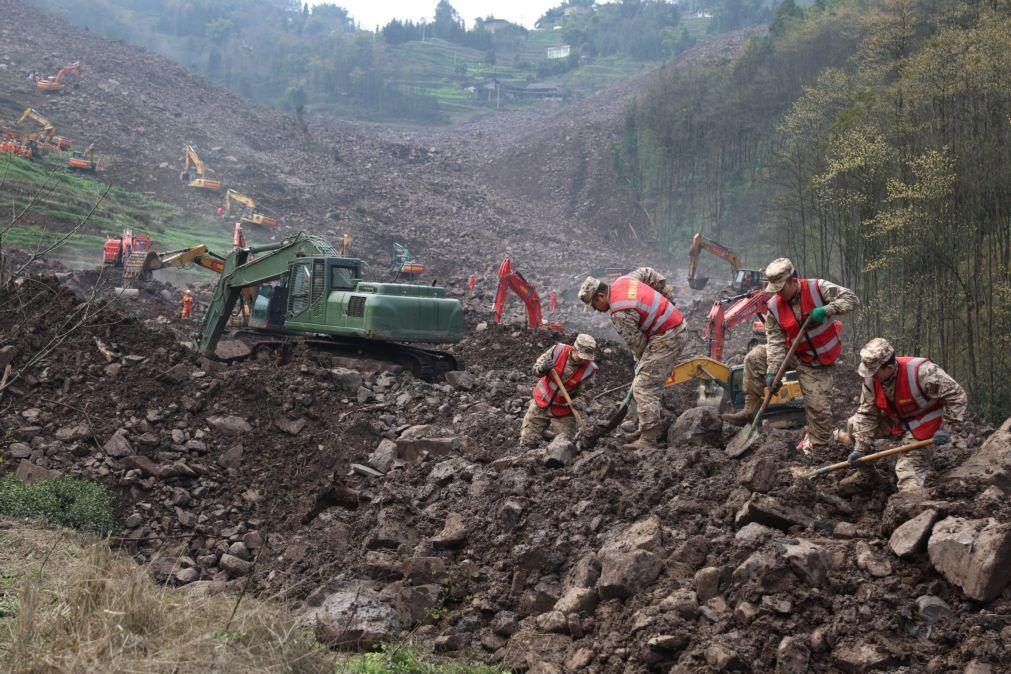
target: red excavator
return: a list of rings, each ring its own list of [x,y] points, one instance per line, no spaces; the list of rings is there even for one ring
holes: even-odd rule
[[[756,335],[765,335],[764,317],[768,310],[768,302],[772,294],[756,288],[756,290],[726,299],[716,299],[709,313],[703,337],[707,345],[708,356],[718,361],[723,361],[725,339],[727,331],[754,317],[759,317],[751,324]]]
[[[134,253],[140,253],[139,259],[142,259],[151,248],[151,238],[146,235],[133,235],[131,229],[124,229],[122,235],[117,237],[109,237],[104,244],[103,263],[116,268],[123,268]]]
[[[494,321],[500,324],[509,291],[515,292],[524,302],[528,319],[529,329],[545,328],[554,331],[563,331],[564,327],[561,322],[543,322],[541,305],[538,293],[525,279],[521,274],[513,269],[510,259],[506,257],[500,265],[499,274],[499,282],[495,297],[494,310]]]

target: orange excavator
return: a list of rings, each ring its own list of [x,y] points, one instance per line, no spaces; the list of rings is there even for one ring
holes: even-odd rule
[[[94,145],[92,142],[84,152],[74,151],[68,159],[68,164],[69,168],[80,171],[94,172],[98,167],[98,163],[94,158]]]
[[[694,290],[700,290],[706,287],[710,277],[697,277],[698,262],[702,249],[707,251],[729,263],[733,269],[733,278],[729,288],[729,293],[745,293],[752,289],[761,287],[764,282],[764,275],[760,270],[746,269],[742,260],[734,251],[701,235],[701,233],[696,233],[693,238],[689,253],[690,259],[688,282],[690,288]]]
[[[528,283],[522,275],[512,267],[510,259],[506,257],[500,265],[499,274],[499,281],[494,304],[494,319],[496,323],[500,323],[505,310],[505,306],[509,291],[515,292],[525,304],[529,329],[535,329],[542,328],[560,332],[564,330],[562,322],[545,322],[542,317],[541,303],[537,292],[532,285]]]
[[[3,136],[0,140],[0,154],[11,154],[29,160],[33,159],[34,155],[33,150],[34,143],[30,143],[26,142],[23,135],[11,129],[3,128]]]
[[[59,93],[64,91],[67,85],[64,80],[67,75],[73,74],[80,77],[83,69],[79,61],[67,66],[61,68],[56,75],[45,77],[36,77],[36,87],[38,91],[50,93]]]
[[[187,182],[189,187],[207,189],[217,191],[222,188],[221,181],[205,178],[205,165],[191,145],[187,144],[184,147],[184,169],[180,174],[180,178],[183,182]]]

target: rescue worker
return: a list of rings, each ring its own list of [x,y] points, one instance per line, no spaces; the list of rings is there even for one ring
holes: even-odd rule
[[[193,300],[191,289],[185,289],[182,298],[182,304],[181,319],[190,319],[192,314]]]
[[[471,296],[475,295],[475,291],[477,280],[476,275],[471,274],[468,279],[468,286]]]
[[[837,439],[844,444],[852,444],[856,447],[847,458],[852,466],[871,450],[873,440],[877,438],[905,436],[904,442],[933,439],[935,446],[947,444],[950,440],[949,430],[965,419],[968,400],[963,387],[942,369],[927,358],[896,356],[892,345],[884,338],[873,338],[861,349],[858,373],[863,379],[860,404],[857,411],[847,422],[847,431],[836,434]],[[900,454],[897,459],[895,469],[899,491],[912,491],[924,488],[930,456],[927,447]]]
[[[636,362],[635,373],[631,388],[638,412],[638,429],[623,448],[631,450],[656,446],[664,434],[661,400],[664,384],[685,346],[685,324],[681,312],[676,308],[674,300],[676,289],[660,274],[650,267],[643,267],[616,279],[610,284],[589,276],[580,287],[579,298],[599,312],[610,312],[612,324],[628,346]]]
[[[224,211],[223,207],[219,206],[216,210],[216,215],[219,220],[224,218],[223,217]]]
[[[551,311],[555,311],[557,308],[557,294],[555,290],[551,290],[549,294],[550,308]]]
[[[539,357],[534,365],[533,371],[540,379],[535,387],[521,426],[520,438],[521,446],[529,448],[536,446],[543,433],[550,425],[557,434],[570,438],[574,438],[578,430],[576,421],[563,395],[550,375],[552,370],[557,372],[571,398],[575,399],[581,392],[586,390],[599,369],[595,362],[596,342],[591,335],[579,334],[572,345],[557,343]]]
[[[842,351],[842,323],[831,318],[849,313],[858,306],[859,300],[851,290],[822,279],[799,279],[792,261],[779,257],[770,263],[765,271],[767,280],[766,291],[774,294],[768,302],[769,310],[765,323],[767,343],[753,348],[745,357],[744,374],[745,407],[742,411],[723,415],[724,421],[740,426],[751,422],[761,405],[766,388],[770,385],[805,320],[811,319],[808,331],[787,367],[796,370],[804,398],[806,417],[806,433],[796,447],[807,455],[811,455],[814,449],[827,446],[832,439],[833,423],[831,408],[832,368]]]

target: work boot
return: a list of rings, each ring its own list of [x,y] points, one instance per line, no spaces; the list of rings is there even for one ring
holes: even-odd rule
[[[736,412],[721,414],[721,419],[726,422],[736,426],[744,426],[752,422],[761,405],[762,399],[758,396],[751,394],[745,394],[745,408]]]
[[[632,442],[622,445],[623,450],[653,449],[658,447],[661,436],[659,430],[650,429],[645,431],[640,432],[638,438]]]

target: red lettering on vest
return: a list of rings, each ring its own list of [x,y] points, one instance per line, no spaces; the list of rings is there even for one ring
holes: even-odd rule
[[[683,321],[683,316],[674,304],[647,284],[628,276],[621,276],[610,286],[609,295],[610,311],[612,315],[618,311],[634,309],[639,315],[639,329],[649,338],[663,333],[680,325]]]

